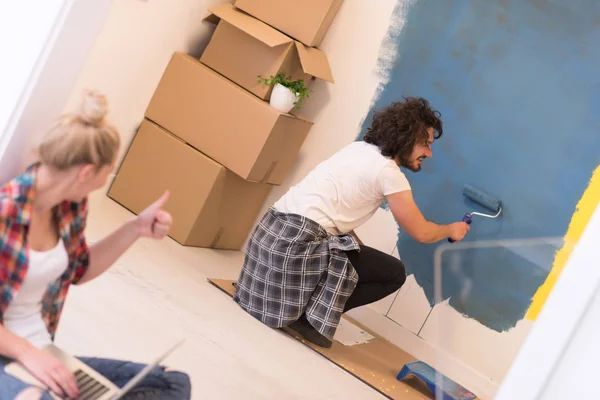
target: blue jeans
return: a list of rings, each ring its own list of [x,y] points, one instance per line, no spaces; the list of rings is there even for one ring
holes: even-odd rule
[[[123,398],[129,400],[144,400],[148,399],[167,400],[189,400],[191,396],[191,386],[189,378],[186,373],[174,371],[165,371],[163,367],[155,367],[141,382]],[[108,359],[79,357],[80,360],[104,376],[118,387],[122,387],[140,371],[144,368],[144,364]],[[0,357],[0,400],[12,400],[29,385],[4,372],[4,366],[11,361]],[[44,393],[41,400],[53,400],[48,393]]]

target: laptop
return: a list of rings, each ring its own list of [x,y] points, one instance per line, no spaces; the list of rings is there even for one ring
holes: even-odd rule
[[[151,371],[155,367],[185,341],[182,339],[145,367],[122,388],[120,388],[105,378],[99,373],[76,358],[67,354],[55,345],[47,346],[42,350],[52,355],[60,360],[74,373],[81,396],[80,400],[116,400],[120,399],[144,379]],[[31,385],[47,390],[46,386],[35,378],[17,362],[13,362],[5,366],[5,372]],[[63,400],[52,392],[51,397],[57,400]]]

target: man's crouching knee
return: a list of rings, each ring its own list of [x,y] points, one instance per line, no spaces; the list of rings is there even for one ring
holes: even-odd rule
[[[406,281],[406,275],[405,268],[404,264],[400,261],[398,261],[398,266],[395,270],[396,273],[393,279],[393,283],[396,289],[397,290],[401,288],[404,284]]]
[[[396,288],[396,290],[400,289],[404,284],[406,281],[406,276],[404,273],[403,275],[399,275],[394,281],[394,284]]]

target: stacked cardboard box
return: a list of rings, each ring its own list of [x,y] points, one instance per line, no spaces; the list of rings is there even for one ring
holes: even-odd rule
[[[324,27],[311,27],[314,32],[304,36],[305,44],[280,32],[276,22],[250,15],[258,9],[252,1],[239,1],[250,13],[246,13],[228,3],[211,8],[208,20],[218,25],[200,61],[180,52],[174,53],[149,104],[143,121],[126,155],[109,192],[110,197],[135,213],[139,213],[165,190],[170,190],[171,197],[165,208],[172,214],[174,221],[170,236],[184,245],[225,249],[240,249],[247,237],[273,185],[281,185],[294,164],[303,143],[312,125],[310,121],[277,110],[268,104],[271,88],[258,84],[258,76],[268,76],[280,73],[309,82],[313,77],[333,81],[325,53],[305,43],[318,43],[336,11],[340,1],[325,1],[331,4],[327,11],[313,3],[314,10],[325,14],[318,17]],[[288,0],[283,3],[294,3],[306,7],[306,0]]]
[[[235,7],[249,14],[308,46],[315,47],[319,46],[324,38],[341,5],[344,0],[235,0]]]
[[[268,77],[282,72],[294,80],[303,79],[307,85],[313,76],[334,83],[326,56],[323,52],[315,48],[308,47],[260,21],[228,4],[210,8],[212,15],[207,19],[217,24],[214,34],[203,54],[200,61],[262,99],[269,100],[272,88],[258,83],[257,76]]]

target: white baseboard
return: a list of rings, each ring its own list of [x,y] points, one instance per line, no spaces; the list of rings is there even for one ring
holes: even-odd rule
[[[479,399],[485,400],[493,399],[500,383],[494,381],[478,372],[458,359],[438,348],[432,343],[424,340],[369,306],[365,306],[350,311],[348,315],[419,360],[423,361],[435,368],[442,373],[468,389],[477,395]],[[398,365],[398,373],[402,366]]]

